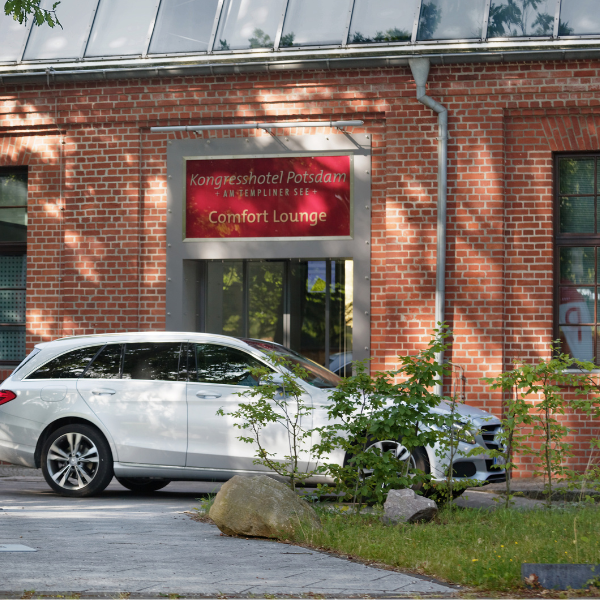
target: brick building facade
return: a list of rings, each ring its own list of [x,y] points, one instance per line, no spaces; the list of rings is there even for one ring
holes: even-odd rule
[[[408,67],[287,71],[266,74],[237,74],[55,83],[0,82],[0,168],[27,167],[28,190],[26,348],[61,336],[116,331],[166,329],[167,148],[170,140],[269,136],[260,130],[189,133],[151,133],[153,126],[331,119],[362,119],[365,125],[350,129],[351,135],[368,134],[372,141],[371,193],[370,352],[373,370],[392,367],[399,353],[414,353],[426,343],[434,324],[437,168],[436,114],[416,101],[414,81]],[[466,402],[498,414],[502,411],[502,395],[488,390],[480,378],[499,374],[518,356],[533,360],[548,355],[548,345],[555,334],[555,157],[561,153],[600,152],[600,59],[432,65],[427,93],[449,109],[446,319],[454,334],[448,359],[464,369]],[[587,441],[598,434],[600,425],[574,413],[567,419],[578,434],[573,438],[580,466],[585,465]],[[278,135],[344,135],[334,128],[319,130],[281,130]],[[13,367],[0,367],[0,381]]]

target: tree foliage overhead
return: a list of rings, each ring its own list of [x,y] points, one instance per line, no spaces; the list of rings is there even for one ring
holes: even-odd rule
[[[40,7],[41,0],[6,0],[4,6],[4,11],[6,15],[10,15],[21,24],[26,24],[29,18],[33,18],[35,24],[39,26],[45,23],[52,27],[57,25],[61,26],[56,14],[56,9],[60,2],[58,1],[54,2],[51,9],[45,9]]]

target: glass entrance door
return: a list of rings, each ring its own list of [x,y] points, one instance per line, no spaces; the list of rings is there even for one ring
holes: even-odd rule
[[[345,259],[295,260],[238,261],[203,261],[202,269],[201,302],[199,329],[206,332],[268,340],[282,344],[295,350],[317,362],[347,375],[342,366],[351,361],[352,343],[352,306],[353,262]]]

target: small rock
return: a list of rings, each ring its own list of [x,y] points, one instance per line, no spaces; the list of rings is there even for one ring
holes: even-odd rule
[[[384,505],[384,514],[381,520],[386,524],[390,524],[423,522],[427,522],[433,519],[436,515],[438,511],[437,504],[432,500],[416,495],[412,489],[403,489],[399,490],[390,490]]]
[[[216,496],[208,515],[223,533],[228,535],[273,538],[292,533],[300,526],[320,528],[320,521],[313,508],[284,484],[264,475],[251,477],[235,476],[224,484]]]

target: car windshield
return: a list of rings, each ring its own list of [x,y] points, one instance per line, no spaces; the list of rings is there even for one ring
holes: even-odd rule
[[[275,343],[261,340],[243,339],[248,345],[267,354],[274,353],[303,368],[307,373],[302,379],[307,383],[318,388],[334,388],[341,382],[341,378],[324,367],[301,355],[294,351]]]

